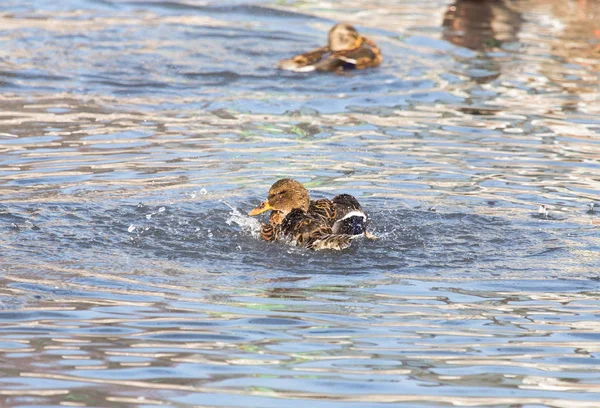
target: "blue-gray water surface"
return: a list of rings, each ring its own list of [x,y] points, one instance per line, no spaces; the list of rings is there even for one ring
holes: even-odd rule
[[[600,407],[600,3],[592,1],[373,0],[369,1],[272,0],[3,0],[0,11],[0,407],[294,407],[335,408],[473,406],[498,407]],[[255,226],[244,214],[264,199],[271,183],[285,176],[303,181],[314,197],[329,197],[342,192],[354,194],[369,212],[377,241],[356,240],[348,251],[316,252],[256,239]],[[277,71],[277,61],[324,44],[328,29],[338,20],[351,23],[381,47],[385,61],[379,68],[358,72],[312,75]]]

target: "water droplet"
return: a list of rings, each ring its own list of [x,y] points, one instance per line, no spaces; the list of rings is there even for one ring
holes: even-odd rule
[[[128,229],[128,232],[131,233],[134,231],[135,231],[136,227],[134,224],[131,224]]]

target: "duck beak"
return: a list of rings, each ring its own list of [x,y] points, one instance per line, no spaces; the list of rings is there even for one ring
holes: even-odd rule
[[[250,216],[254,216],[262,213],[266,211],[271,210],[273,209],[268,202],[269,201],[265,201],[260,204],[260,205],[253,209],[247,214]]]

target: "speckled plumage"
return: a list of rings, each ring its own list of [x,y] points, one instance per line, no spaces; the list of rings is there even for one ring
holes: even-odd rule
[[[251,211],[248,215],[256,215],[266,211],[271,210],[269,222],[261,226],[261,238],[267,241],[284,240],[292,241],[296,245],[316,250],[325,249],[334,249],[339,250],[347,248],[355,236],[362,234],[370,238],[375,237],[366,232],[368,217],[354,196],[346,194],[338,195],[332,200],[325,199],[311,200],[305,188],[295,180],[283,179],[276,182],[269,191],[268,199]]]
[[[329,71],[340,72],[351,69],[362,69],[379,66],[383,60],[382,54],[374,42],[367,38],[358,34],[355,28],[348,24],[336,24],[330,31],[328,37],[328,45],[296,56],[290,59],[280,61],[279,68],[298,72],[323,71]]]

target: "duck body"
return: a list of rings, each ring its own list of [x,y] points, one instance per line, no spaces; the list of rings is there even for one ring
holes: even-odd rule
[[[334,234],[330,226],[322,222],[320,218],[299,209],[294,209],[287,215],[279,226],[276,226],[279,230],[282,237],[292,241],[295,245],[304,247],[315,250],[328,249],[342,250],[350,246],[352,236],[347,234]]]
[[[328,249],[342,250],[350,246],[352,239],[364,234],[367,238],[375,238],[366,231],[368,217],[358,202],[353,196],[346,194],[338,195],[332,200],[324,199],[310,200],[306,189],[297,181],[289,179],[281,179],[270,188],[268,199],[250,212],[249,215],[256,215],[271,209],[270,222],[261,226],[261,238],[267,241],[284,240],[300,246],[315,250]]]
[[[354,27],[348,24],[336,24],[329,32],[327,46],[318,48],[313,50],[286,60],[282,60],[279,64],[279,68],[299,72],[323,71],[326,72],[341,72],[354,69],[362,69],[379,66],[383,60],[383,58],[379,49],[374,42],[363,36],[360,36]]]

